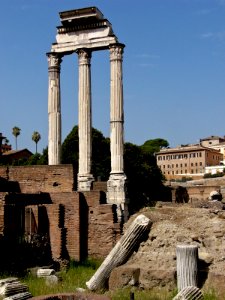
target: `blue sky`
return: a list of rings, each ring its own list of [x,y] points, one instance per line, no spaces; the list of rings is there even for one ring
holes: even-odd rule
[[[0,55],[1,59],[0,70],[0,99],[1,107],[0,130],[7,137],[15,149],[15,143],[11,128],[15,126],[21,127],[21,134],[18,138],[18,149],[26,148],[35,153],[35,145],[31,138],[33,131],[39,131],[42,138],[38,145],[39,153],[47,146],[48,126],[47,104],[48,82],[48,70],[46,55],[55,39],[56,26],[60,25],[58,12],[90,6],[97,6],[111,23],[114,31],[120,42],[125,44],[123,68],[125,113],[125,140],[140,145],[149,139],[164,138],[173,146],[198,142],[200,138],[212,135],[225,135],[225,20],[225,1],[221,0],[141,0],[137,1],[123,0],[22,0],[0,0]],[[104,136],[109,136],[109,51],[93,52],[92,59],[92,80],[93,126],[103,132]],[[77,83],[78,79],[77,56],[73,54],[64,58],[61,67],[62,119],[63,140],[77,122],[78,107],[77,102]]]

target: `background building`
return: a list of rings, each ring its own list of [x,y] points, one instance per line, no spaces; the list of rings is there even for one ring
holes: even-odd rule
[[[166,179],[180,179],[183,177],[202,178],[205,173],[205,167],[210,166],[219,166],[223,158],[223,154],[218,150],[212,148],[204,147],[200,144],[195,145],[187,145],[174,148],[164,149],[157,153],[156,154],[157,164],[160,168]]]
[[[225,165],[225,138],[220,137],[216,136],[212,136],[202,139],[200,139],[200,144],[203,146],[210,148],[216,149],[220,151],[223,155],[223,162]]]

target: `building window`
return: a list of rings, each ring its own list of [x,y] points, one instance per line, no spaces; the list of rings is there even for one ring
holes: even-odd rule
[[[185,174],[187,174],[187,170],[185,170]]]
[[[193,166],[193,163],[191,163],[191,166]]]
[[[202,162],[200,162],[199,165],[202,166]]]
[[[200,151],[199,156],[200,157],[202,157],[202,153]]]
[[[198,163],[196,161],[195,166],[198,166]]]
[[[181,169],[182,168],[182,164],[180,164]]]
[[[178,164],[176,164],[176,167],[178,167]]]

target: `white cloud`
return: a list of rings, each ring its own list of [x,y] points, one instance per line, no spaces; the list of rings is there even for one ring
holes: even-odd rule
[[[214,32],[208,32],[201,34],[201,38],[204,39],[212,39],[216,40],[223,41],[225,40],[225,29],[224,31]]]
[[[213,37],[215,35],[211,32],[209,32],[201,34],[201,38],[205,39]]]
[[[153,68],[157,67],[157,64],[149,63],[139,63],[138,66],[143,67]]]
[[[217,0],[217,1],[219,4],[220,5],[225,6],[225,0]]]
[[[141,54],[137,54],[136,57],[143,58],[155,59],[159,59],[160,57],[160,56],[156,54],[151,54],[143,53]]]
[[[198,15],[206,15],[210,14],[213,10],[214,9],[203,9],[196,11],[195,14]]]

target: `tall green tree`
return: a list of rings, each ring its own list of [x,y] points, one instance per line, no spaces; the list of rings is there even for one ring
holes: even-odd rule
[[[131,214],[143,207],[148,206],[160,198],[161,193],[164,188],[162,183],[163,177],[161,171],[156,164],[156,160],[154,155],[143,150],[142,147],[131,143],[125,143],[124,148],[124,167],[125,173],[127,177],[127,185],[128,195],[130,202],[129,208]]]
[[[160,149],[165,148],[167,148],[169,145],[168,141],[164,139],[160,138],[155,138],[157,139],[152,139],[145,141],[145,142],[141,147],[144,151],[148,153],[153,154],[160,151]]]
[[[41,138],[41,136],[39,132],[35,131],[34,131],[32,135],[32,140],[35,142],[36,146],[36,155],[37,153],[37,145]]]
[[[15,126],[14,128],[13,126],[12,133],[15,137],[16,151],[17,149],[17,138],[20,134],[21,130],[19,127]]]
[[[91,171],[93,175],[97,180],[100,176],[101,180],[107,180],[109,175],[110,169],[110,143],[108,138],[105,138],[101,132],[94,128],[92,128],[92,171]],[[68,135],[64,141],[62,145],[62,163],[67,164],[73,164],[77,173],[78,171],[79,147],[78,126],[74,126],[72,130]]]

